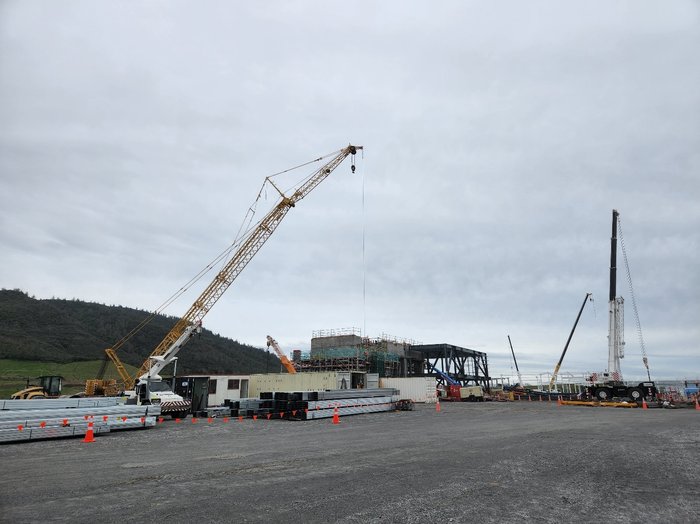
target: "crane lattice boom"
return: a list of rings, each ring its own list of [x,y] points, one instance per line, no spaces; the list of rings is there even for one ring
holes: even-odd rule
[[[164,357],[159,368],[164,367],[189,339],[179,340],[192,326],[201,325],[201,321],[269,238],[292,207],[306,196],[322,182],[347,156],[356,154],[357,150],[361,150],[362,146],[349,145],[341,150],[327,163],[312,175],[288,197],[281,193],[281,199],[275,206],[251,231],[244,239],[235,253],[213,280],[154,350],[135,375],[125,382],[126,389],[132,389],[137,379],[148,375],[152,357]],[[108,351],[108,355],[119,368],[118,357]]]

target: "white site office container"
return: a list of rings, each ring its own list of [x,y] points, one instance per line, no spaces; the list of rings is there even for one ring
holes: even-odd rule
[[[284,373],[276,374],[256,374],[250,375],[249,397],[254,398],[258,398],[261,392],[290,391],[316,391],[330,389],[337,389],[339,380],[338,377],[338,372],[306,372],[293,374]]]
[[[436,381],[434,377],[411,377],[409,378],[379,378],[379,384],[381,388],[392,388],[400,390],[400,399],[410,399],[415,402],[424,403],[435,403],[437,399],[436,392]]]
[[[353,371],[332,371],[330,372],[302,372],[294,374],[285,373],[263,374],[256,374],[250,375],[249,397],[258,399],[260,392],[274,392],[281,391],[288,392],[311,391],[318,391],[339,389],[366,388],[368,373]]]
[[[249,375],[217,375],[213,376],[209,376],[209,385],[208,406],[218,406],[223,405],[224,401],[228,399],[233,400],[237,400],[249,397]]]

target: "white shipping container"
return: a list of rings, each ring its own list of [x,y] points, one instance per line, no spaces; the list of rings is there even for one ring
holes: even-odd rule
[[[408,378],[379,378],[379,387],[384,388],[392,388],[400,390],[400,399],[410,399],[418,403],[434,403],[437,401],[436,388],[436,381],[434,377],[412,377]]]
[[[254,398],[258,398],[261,392],[282,391],[317,391],[338,388],[339,382],[339,372],[305,372],[293,374],[284,373],[278,374],[254,374],[250,376],[249,393],[249,397]]]

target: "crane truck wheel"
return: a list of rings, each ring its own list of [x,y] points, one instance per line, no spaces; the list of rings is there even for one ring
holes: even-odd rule
[[[609,401],[612,397],[612,392],[610,389],[606,388],[599,388],[595,390],[594,396],[595,396],[597,400],[602,401]]]
[[[182,411],[180,412],[172,412],[171,414],[171,418],[174,419],[180,418],[181,419],[185,419],[187,416],[188,412],[186,411]]]
[[[628,397],[633,401],[637,402],[641,402],[644,396],[643,391],[639,388],[630,388],[628,391]]]

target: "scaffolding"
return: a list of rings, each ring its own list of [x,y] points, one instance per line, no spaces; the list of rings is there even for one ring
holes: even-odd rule
[[[383,334],[377,338],[362,337],[359,328],[352,328],[318,330],[313,332],[311,352],[301,353],[298,370],[302,372],[337,371],[359,371],[379,374],[380,377],[401,377],[401,358],[415,341]]]

